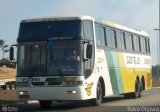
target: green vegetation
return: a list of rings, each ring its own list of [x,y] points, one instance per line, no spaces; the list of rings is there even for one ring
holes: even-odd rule
[[[159,74],[160,72],[160,65],[156,65],[154,66],[152,66],[152,75],[154,76],[158,76],[158,66],[159,66]]]
[[[0,60],[0,67],[7,66],[5,67],[11,68],[15,68],[17,66],[8,59],[4,58]]]
[[[9,52],[8,46],[9,45],[5,44],[5,40],[1,39],[0,40],[0,50],[2,50],[3,54],[3,59],[5,54],[5,53]]]
[[[11,100],[0,100],[0,104],[16,104],[17,101]]]

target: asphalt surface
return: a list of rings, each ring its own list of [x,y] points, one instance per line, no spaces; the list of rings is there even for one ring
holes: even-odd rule
[[[155,106],[151,108],[158,109],[154,111],[156,112],[160,112],[160,88],[153,88],[153,89],[143,92],[143,94],[142,98],[136,99],[126,99],[122,96],[108,97],[104,99],[102,104],[100,105],[102,106],[95,107],[97,106],[92,106],[89,102],[85,101],[75,102],[76,101],[68,102],[53,102],[53,104],[51,108],[47,109],[43,109],[38,105],[40,104],[36,103],[26,105],[20,105],[18,106],[18,110],[21,112],[136,112],[134,111],[140,112],[142,111],[145,112],[148,110],[146,109],[151,109],[147,106]],[[136,111],[131,110],[134,108],[138,109],[140,110],[134,110]],[[151,111],[147,111],[149,112],[151,112]],[[137,106],[139,107],[136,107]]]

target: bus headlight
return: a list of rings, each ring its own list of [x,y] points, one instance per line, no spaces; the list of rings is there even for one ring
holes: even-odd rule
[[[84,83],[81,81],[66,81],[62,84],[65,86],[80,86]]]
[[[77,94],[77,91],[75,90],[69,90],[68,89],[67,94]]]
[[[29,96],[28,91],[20,91],[19,94],[19,98],[22,100],[26,100],[30,98],[30,94]]]
[[[29,93],[26,91],[20,91],[19,94],[22,95],[27,95]]]

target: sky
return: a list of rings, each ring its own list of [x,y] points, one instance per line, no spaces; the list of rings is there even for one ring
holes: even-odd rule
[[[136,29],[144,30],[148,32],[150,36],[151,43],[152,61],[153,65],[157,64],[157,41],[158,43],[157,36],[157,32],[152,29],[159,28],[159,0],[0,0],[0,39],[6,40],[5,41],[8,45],[15,44],[18,34],[19,28],[19,24],[22,19],[26,19],[28,18],[55,15],[69,14],[84,15],[88,15],[96,17],[104,18],[131,28]],[[0,58],[2,58],[2,53],[0,50]],[[7,53],[5,56],[8,57]]]

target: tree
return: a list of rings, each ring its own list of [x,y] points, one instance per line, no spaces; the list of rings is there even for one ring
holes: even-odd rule
[[[160,65],[154,65],[156,66],[152,66],[152,75],[154,76],[158,76],[158,67],[160,67]],[[160,74],[160,69],[159,72]]]
[[[0,40],[0,47],[3,52],[3,57],[4,59],[4,54],[7,52],[9,52],[8,48],[7,50],[8,45],[6,43],[5,45],[5,40],[1,39]]]
[[[16,67],[15,63],[13,63],[8,59],[4,58],[0,60],[0,67],[7,66],[5,67],[14,68]]]
[[[0,48],[3,46],[5,41],[1,39],[0,40]]]

